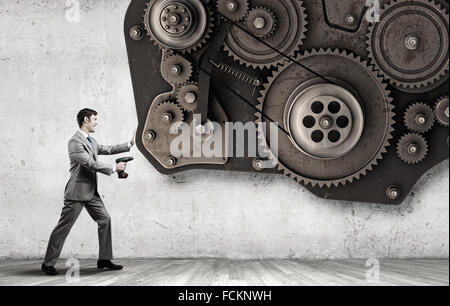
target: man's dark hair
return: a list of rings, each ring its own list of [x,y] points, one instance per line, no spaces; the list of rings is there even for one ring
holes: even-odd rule
[[[78,113],[77,118],[78,124],[80,128],[83,126],[84,120],[87,117],[89,120],[94,114],[96,117],[97,113],[95,110],[89,109],[85,108],[87,109],[83,109]]]

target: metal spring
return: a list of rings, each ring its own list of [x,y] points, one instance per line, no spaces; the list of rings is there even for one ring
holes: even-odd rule
[[[261,79],[258,77],[252,76],[236,68],[222,62],[217,64],[211,60],[211,63],[218,69],[228,74],[245,82],[254,86],[260,86],[261,84]]]

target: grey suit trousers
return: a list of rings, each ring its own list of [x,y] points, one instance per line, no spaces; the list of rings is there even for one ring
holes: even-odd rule
[[[65,200],[60,219],[57,225],[51,234],[46,253],[44,263],[47,266],[54,266],[56,263],[62,251],[65,241],[82,210],[85,208],[92,218],[98,225],[99,249],[99,259],[104,260],[109,260],[113,259],[112,248],[111,219],[102,201],[97,192],[96,191],[93,199],[89,201],[79,201]]]

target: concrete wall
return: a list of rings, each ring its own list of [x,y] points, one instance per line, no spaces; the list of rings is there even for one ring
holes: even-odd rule
[[[392,207],[320,200],[289,179],[277,176],[198,171],[181,174],[173,177],[162,176],[135,150],[136,161],[130,165],[130,180],[120,182],[114,177],[100,177],[100,191],[112,216],[115,253],[117,257],[219,257],[242,258],[309,258],[430,257],[447,258],[449,253],[449,168],[448,161],[434,169],[422,179],[404,205]],[[96,138],[104,144],[128,141],[137,123],[122,29],[122,25],[128,0],[81,0],[80,23],[74,23],[77,15],[67,14],[66,0],[36,0],[30,1],[2,0],[0,4],[0,157],[0,257],[22,258],[43,256],[50,233],[57,221],[62,206],[63,192],[68,176],[67,141],[77,129],[74,117],[79,108],[92,107],[100,112],[100,126]],[[95,257],[97,253],[96,226],[84,211],[69,237],[63,255],[77,254],[81,257]],[[114,158],[102,158],[106,163]]]

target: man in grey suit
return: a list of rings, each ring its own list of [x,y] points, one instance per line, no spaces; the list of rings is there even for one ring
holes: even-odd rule
[[[84,207],[98,225],[99,247],[99,259],[96,266],[100,269],[120,270],[124,267],[111,263],[113,256],[112,252],[111,219],[97,191],[97,172],[110,176],[115,172],[125,171],[127,163],[121,163],[114,165],[105,164],[98,161],[98,155],[113,155],[128,152],[135,143],[135,133],[131,142],[113,146],[106,146],[100,145],[89,135],[95,132],[97,125],[97,112],[90,109],[83,109],[78,113],[77,120],[80,128],[70,140],[68,146],[70,161],[70,178],[66,186],[64,198],[64,206],[58,223],[51,235],[42,268],[43,273],[56,276],[57,272],[54,267],[61,253],[65,240]]]

